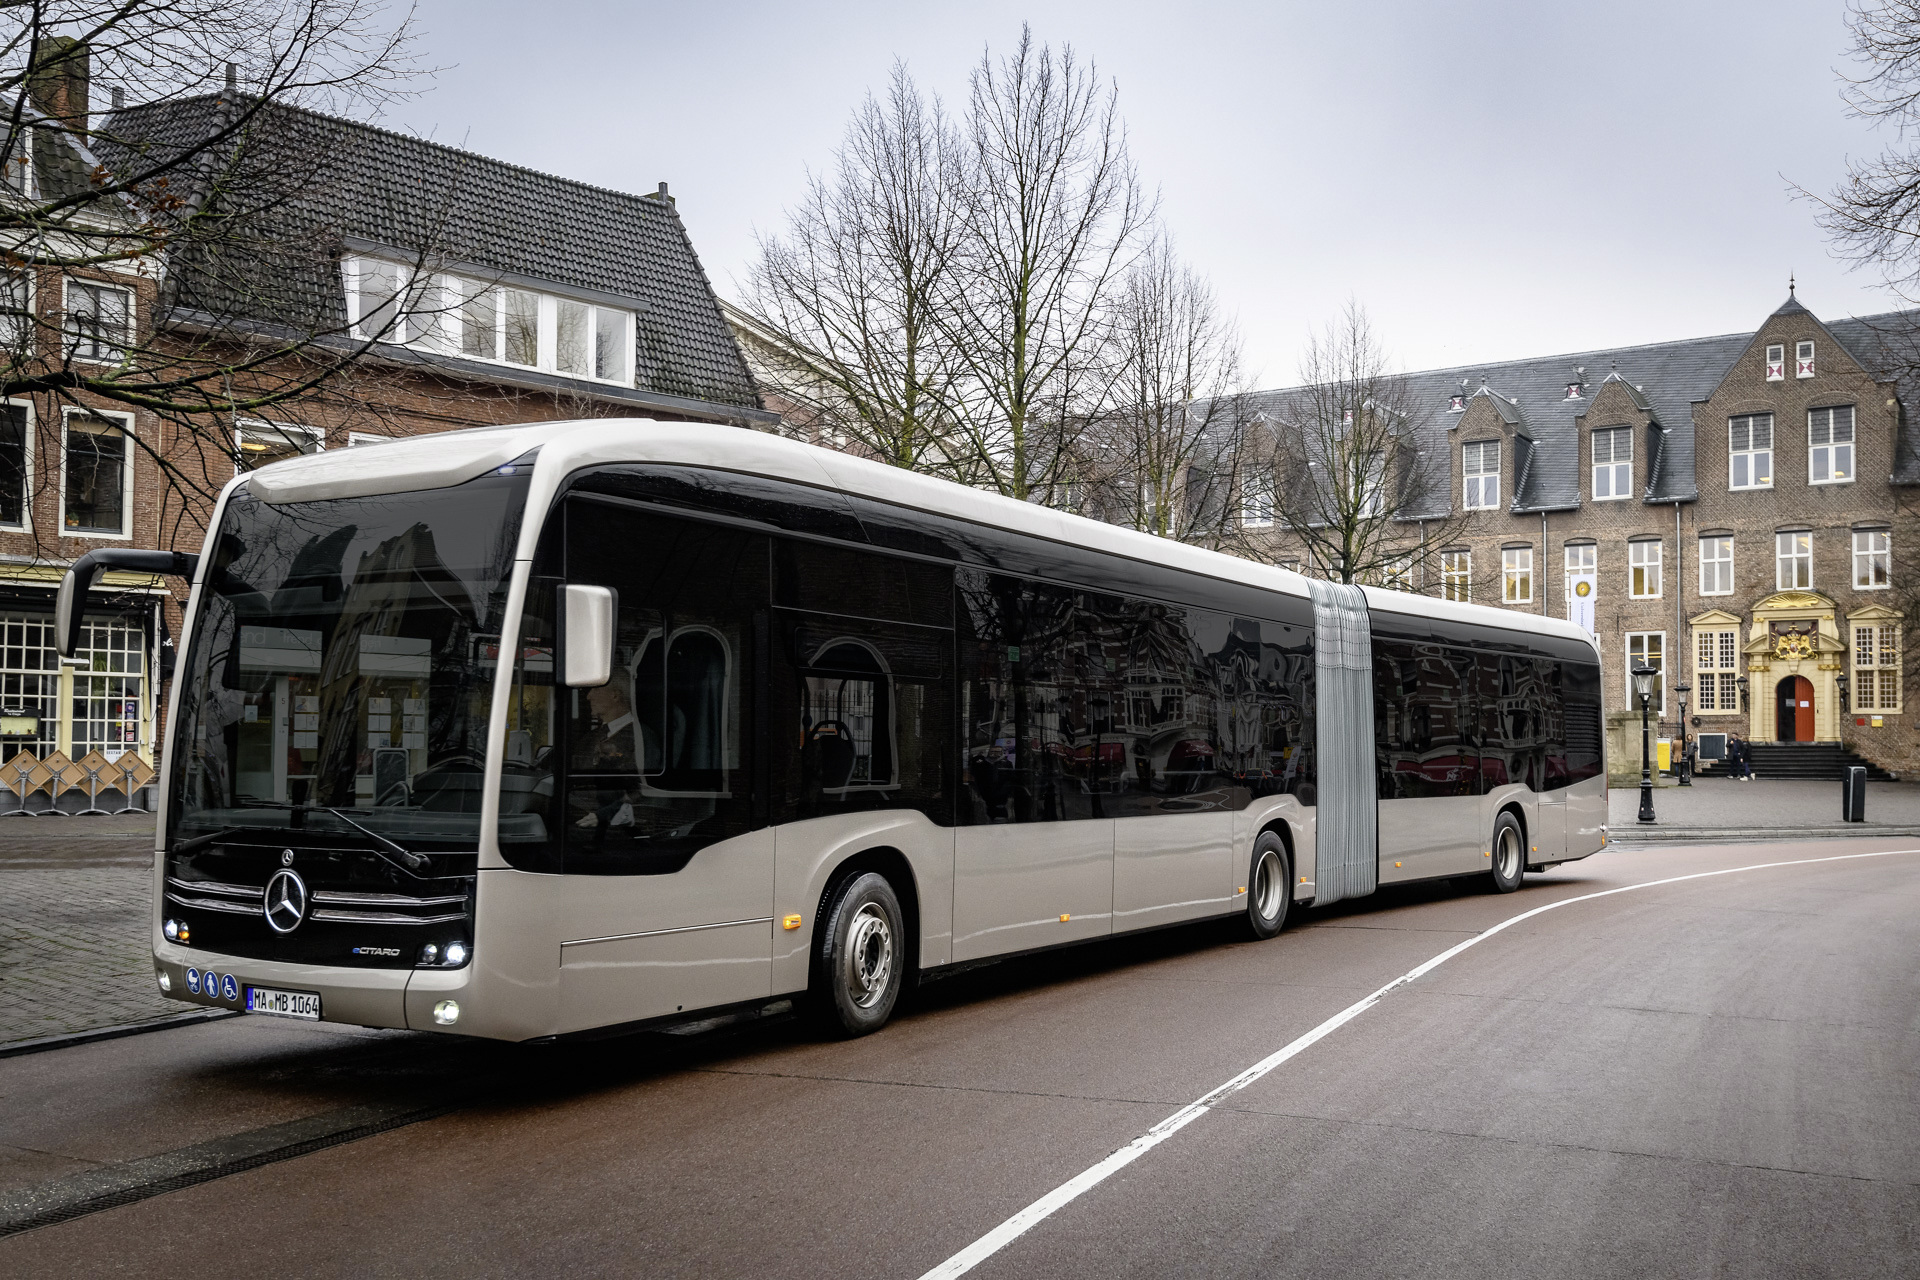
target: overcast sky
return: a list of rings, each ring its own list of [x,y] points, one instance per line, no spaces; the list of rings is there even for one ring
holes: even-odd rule
[[[385,124],[566,177],[638,192],[667,181],[716,288],[731,296],[753,257],[755,232],[778,229],[810,166],[824,166],[854,106],[899,56],[923,84],[957,106],[982,48],[1009,49],[1025,19],[1043,42],[1070,42],[1115,81],[1142,179],[1160,192],[1166,224],[1239,321],[1258,386],[1293,383],[1304,336],[1354,296],[1365,305],[1408,370],[1750,330],[1785,297],[1789,272],[1798,275],[1801,300],[1825,318],[1874,313],[1895,304],[1873,277],[1838,263],[1789,183],[1829,190],[1849,156],[1875,153],[1886,139],[1844,114],[1835,73],[1848,67],[1842,0],[1617,0],[1604,6],[1508,3],[1094,3],[616,3],[579,1],[420,0],[421,54],[440,69],[421,96],[392,110]]]

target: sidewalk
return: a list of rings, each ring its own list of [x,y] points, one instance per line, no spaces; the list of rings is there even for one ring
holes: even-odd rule
[[[84,818],[0,818],[0,1045],[175,1016],[189,1007],[161,998],[154,985],[149,939],[153,821],[151,814]]]
[[[1727,842],[1817,836],[1920,835],[1920,783],[1868,782],[1864,824],[1842,822],[1840,782],[1759,779],[1749,782],[1717,777],[1696,780],[1692,787],[1659,786],[1652,797],[1658,820],[1649,827],[1637,822],[1638,788],[1612,788],[1609,793],[1609,830],[1612,842],[1707,840]]]

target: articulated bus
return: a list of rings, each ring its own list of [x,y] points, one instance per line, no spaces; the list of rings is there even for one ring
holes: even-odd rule
[[[1605,843],[1600,664],[1591,637],[1568,622],[1375,589],[1336,585],[747,430],[668,422],[606,420],[478,430],[292,459],[237,478],[222,492],[202,554],[96,550],[76,563],[61,591],[58,630],[70,647],[95,573],[110,566],[181,574],[193,582],[162,770],[151,938],[159,988],[190,1005],[525,1041],[808,1007],[843,1035],[878,1029],[907,985],[992,959],[1216,917],[1270,938],[1295,906],[1359,897],[1389,883],[1470,876],[1496,892]]]

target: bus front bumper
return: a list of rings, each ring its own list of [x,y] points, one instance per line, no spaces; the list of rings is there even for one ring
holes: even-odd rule
[[[380,1028],[460,1032],[457,1007],[473,973],[471,966],[459,969],[373,969],[294,964],[213,953],[160,941],[154,947],[155,972],[164,977],[167,997],[201,1007],[247,1011],[249,988],[318,996],[319,1020]],[[454,1022],[435,1017],[436,1007],[449,1000],[456,1006]]]

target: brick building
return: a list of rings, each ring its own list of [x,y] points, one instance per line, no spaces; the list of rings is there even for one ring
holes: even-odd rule
[[[274,109],[256,128],[320,138],[330,159],[322,178],[274,213],[320,253],[253,264],[272,287],[219,300],[223,276],[189,260],[133,263],[117,271],[67,272],[29,267],[14,284],[55,328],[87,327],[104,362],[129,348],[207,345],[209,297],[229,307],[222,333],[270,337],[307,328],[310,355],[352,351],[381,336],[340,378],[273,410],[189,425],[72,393],[12,399],[0,419],[0,707],[39,716],[39,737],[7,742],[0,752],[152,754],[159,732],[160,688],[185,593],[180,584],[118,572],[104,576],[79,654],[63,664],[52,649],[52,594],[68,563],[95,546],[200,549],[207,510],[193,488],[216,489],[237,472],[295,453],[374,445],[393,437],[520,421],[597,416],[650,416],[751,426],[772,424],[666,188],[641,196],[562,179],[386,130],[289,109]],[[117,162],[110,146],[165,146],[205,136],[235,101],[231,94],[117,109],[94,131],[40,129],[68,159],[36,163],[44,182]],[[35,104],[48,120],[87,121],[84,74],[68,89],[79,101]]]
[[[1414,447],[1448,459],[1448,507],[1398,512],[1404,528],[1449,519],[1461,532],[1412,568],[1413,589],[1523,611],[1589,620],[1603,653],[1616,772],[1637,771],[1639,747],[1627,672],[1641,660],[1661,670],[1654,708],[1671,733],[1679,716],[1678,683],[1688,682],[1689,732],[1739,731],[1755,741],[1839,742],[1892,771],[1920,770],[1904,699],[1910,583],[1895,550],[1912,551],[1912,498],[1920,481],[1920,455],[1904,423],[1902,371],[1911,369],[1920,313],[1906,312],[1824,323],[1789,292],[1789,299],[1754,332],[1425,372],[1408,378]],[[1276,421],[1285,421],[1286,390],[1266,394]],[[1272,551],[1285,559],[1286,533],[1280,530]]]

